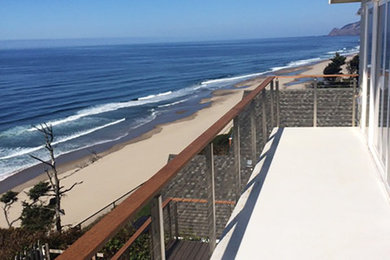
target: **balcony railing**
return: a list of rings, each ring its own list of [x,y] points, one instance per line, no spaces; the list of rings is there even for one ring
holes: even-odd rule
[[[142,234],[146,234],[149,242],[145,242],[152,259],[167,259],[172,252],[175,241],[190,239],[207,246],[207,258],[211,255],[234,206],[254,166],[258,160],[261,151],[274,127],[297,126],[302,122],[302,126],[320,126],[333,123],[329,121],[331,117],[337,115],[343,125],[357,126],[357,106],[356,100],[357,90],[357,75],[312,75],[308,76],[271,76],[266,78],[256,89],[245,95],[243,99],[204,132],[146,182],[106,215],[63,253],[58,259],[98,259],[97,253],[130,222],[135,231],[128,235],[127,242],[116,252],[111,254],[112,259],[120,259],[128,255],[132,246]],[[305,93],[297,91],[289,96],[279,89],[279,79],[288,77],[295,79],[305,79],[305,84],[310,85]],[[231,135],[232,142],[226,149],[215,154],[214,148],[215,139],[227,125],[233,123]],[[329,103],[335,102],[335,107],[348,106],[343,113],[336,111],[325,111]],[[347,92],[340,92],[340,99],[333,98],[330,91],[336,84]],[[300,114],[293,122],[290,115],[297,112],[290,105],[289,98],[295,102],[302,102],[297,105]],[[347,78],[343,82],[335,80],[326,80],[326,78],[336,79]],[[296,99],[294,95],[306,95],[300,99]],[[201,244],[194,251],[201,251]],[[322,117],[322,112],[328,115]],[[146,210],[146,214],[139,213]]]

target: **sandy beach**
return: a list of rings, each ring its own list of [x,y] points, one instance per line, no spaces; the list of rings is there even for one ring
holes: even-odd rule
[[[167,161],[169,154],[177,154],[237,103],[241,100],[244,90],[254,89],[265,77],[260,77],[237,84],[238,87],[247,86],[244,88],[216,91],[210,100],[206,100],[210,105],[191,116],[171,123],[158,126],[153,130],[125,144],[118,145],[106,152],[99,154],[99,158],[92,163],[89,157],[62,166],[61,184],[69,188],[73,183],[82,181],[83,183],[77,186],[63,198],[62,204],[66,214],[62,219],[64,225],[74,225],[96,212],[130,190],[145,182],[161,168]],[[20,192],[18,202],[11,208],[11,220],[21,214],[21,202],[27,199],[25,192],[40,180],[46,179],[44,174],[13,189]],[[299,71],[306,75],[321,74],[328,61],[324,61],[316,64],[292,69],[277,71],[274,75],[279,75]],[[280,86],[282,90],[287,88],[285,85],[294,79],[281,79]],[[305,88],[304,83],[287,87],[290,88]],[[4,216],[0,213],[0,224],[3,228],[5,223]],[[228,125],[223,131],[228,131],[230,127]]]
[[[322,75],[324,69],[330,61],[326,60],[311,65],[305,66],[301,66],[293,68],[284,69],[276,71],[272,74],[278,76],[295,74],[293,75]],[[291,78],[285,78],[281,77],[279,80],[279,84],[280,90],[289,89],[301,89],[306,87],[305,83],[301,83],[295,79]],[[261,83],[261,78],[255,78],[245,81],[241,82],[235,85],[238,87],[251,86]],[[347,68],[345,64],[342,68],[342,74],[348,74]],[[346,61],[347,63],[352,59],[354,55],[348,55]]]

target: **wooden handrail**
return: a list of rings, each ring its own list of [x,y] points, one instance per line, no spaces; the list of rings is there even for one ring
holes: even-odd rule
[[[149,217],[137,230],[129,239],[111,259],[112,260],[118,260],[129,248],[135,241],[146,229],[151,223],[151,217]],[[199,199],[179,198],[168,198],[162,203],[162,207],[163,209],[172,201],[176,202],[195,203],[207,203],[207,200],[203,199]],[[216,200],[215,202],[216,204],[229,205],[235,205],[235,202],[233,201]]]
[[[111,259],[111,260],[115,260],[120,259],[120,258],[126,251],[145,230],[151,223],[151,217],[149,217],[141,226],[130,238],[120,249]]]
[[[324,78],[341,77],[357,77],[360,75],[356,74],[331,74],[327,75],[288,75],[282,76],[284,75],[279,76],[275,76],[275,78]]]
[[[149,218],[142,224],[140,228],[137,229],[137,230],[129,239],[120,249],[111,259],[111,260],[115,260],[119,259],[134,242],[151,223],[151,217],[147,217]],[[162,208],[164,209],[169,203],[172,199],[171,198],[167,198],[162,204]]]
[[[89,259],[93,257],[97,251],[101,249],[105,244],[111,238],[144,206],[155,196],[159,194],[164,186],[169,183],[184,166],[219,134],[221,130],[250,104],[251,101],[276,77],[272,76],[265,79],[257,88],[252,91],[216,122],[198,137],[173,159],[164,166],[143,185],[103,218],[72,245],[61,255],[57,259],[61,260],[68,259]]]

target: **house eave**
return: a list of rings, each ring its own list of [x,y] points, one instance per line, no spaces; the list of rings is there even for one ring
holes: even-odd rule
[[[329,0],[329,4],[333,4],[344,3],[350,3],[361,2],[361,0]]]

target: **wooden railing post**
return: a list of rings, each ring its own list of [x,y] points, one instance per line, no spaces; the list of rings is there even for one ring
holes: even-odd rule
[[[257,140],[256,136],[257,134],[256,115],[256,105],[254,101],[252,101],[250,109],[250,113],[251,131],[251,142],[252,160],[252,165],[255,165],[257,162]]]
[[[161,195],[157,195],[152,199],[151,206],[151,223],[152,245],[152,249],[153,259],[158,260],[165,260],[165,248],[164,235],[163,218],[162,199]]]
[[[210,257],[213,252],[216,245],[216,219],[215,196],[215,181],[214,162],[213,147],[213,143],[206,146],[206,159],[207,171],[206,176],[207,182],[208,198],[207,202],[208,206],[208,214],[209,234],[209,241]]]
[[[50,251],[48,243],[45,243],[44,247],[46,260],[50,260]]]
[[[167,209],[168,223],[168,227],[169,229],[168,228],[169,241],[172,241],[173,240],[172,223],[171,205],[172,202],[169,202],[168,206],[167,204]]]
[[[271,128],[275,127],[274,112],[274,83],[273,79],[270,83],[270,114],[271,124]]]
[[[233,143],[234,155],[235,171],[234,173],[236,181],[235,180],[236,186],[236,200],[238,201],[239,198],[241,193],[241,165],[240,136],[240,132],[239,121],[238,117],[235,117],[233,121]]]
[[[317,78],[314,78],[314,82],[313,95],[313,127],[317,127],[317,87],[318,81],[317,83]]]
[[[174,202],[173,205],[174,209],[174,213],[175,229],[175,237],[177,241],[179,237],[179,221],[177,202]]]
[[[266,104],[266,91],[264,88],[262,91],[262,107],[262,125],[264,146],[267,143],[268,139],[267,121]]]
[[[352,105],[352,127],[355,127],[356,123],[355,124],[356,120],[356,93],[357,83],[357,79],[355,78],[353,78],[353,93],[352,98],[353,96]]]
[[[276,97],[276,126],[279,127],[280,127],[280,100],[279,85],[279,81],[277,77],[275,81]]]

